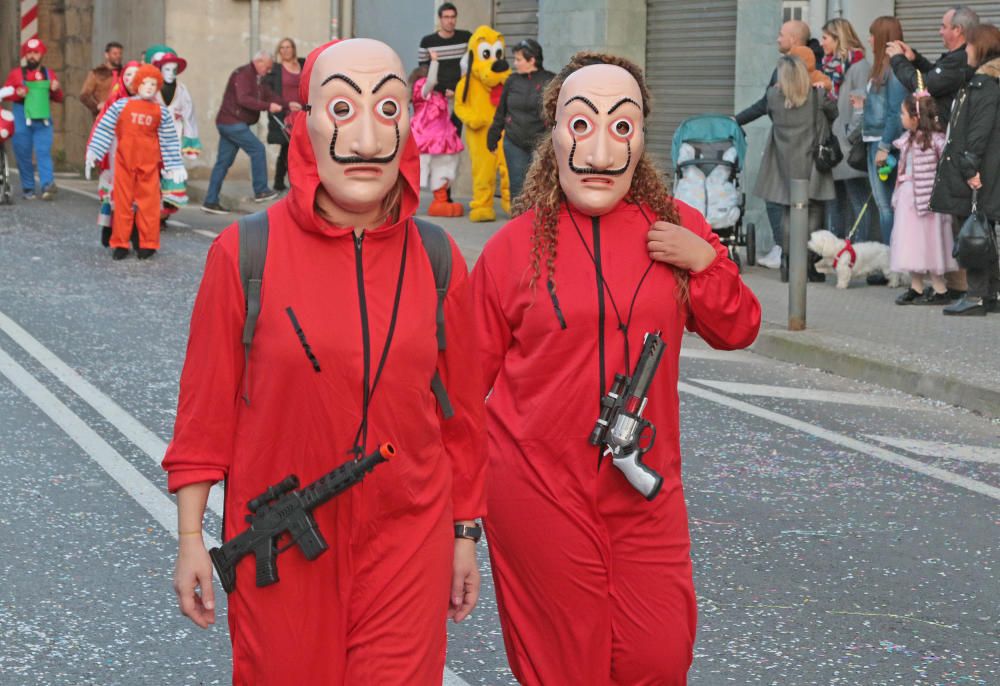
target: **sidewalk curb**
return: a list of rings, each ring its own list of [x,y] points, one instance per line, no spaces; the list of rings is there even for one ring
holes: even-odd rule
[[[878,384],[914,395],[922,396],[964,408],[986,416],[1000,418],[1000,390],[977,385],[905,365],[889,363],[833,347],[809,332],[792,332],[769,326],[760,332],[750,351],[766,357],[823,370],[840,376]]]

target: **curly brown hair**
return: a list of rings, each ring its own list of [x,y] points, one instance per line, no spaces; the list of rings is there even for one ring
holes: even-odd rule
[[[544,134],[538,145],[526,176],[522,192],[514,202],[513,215],[517,216],[531,210],[535,212],[531,250],[533,275],[528,286],[533,288],[542,274],[542,263],[544,259],[548,280],[554,284],[557,237],[558,214],[565,197],[559,182],[559,169],[551,136],[551,130],[554,125],[559,93],[564,82],[573,73],[586,66],[604,64],[622,67],[635,78],[641,93],[644,118],[649,116],[651,99],[641,67],[624,58],[594,51],[581,51],[574,55],[560,73],[550,80],[543,94],[543,119],[550,132]],[[632,202],[648,205],[660,220],[678,224],[680,220],[676,206],[662,179],[662,175],[645,151],[638,161],[627,197]],[[672,267],[678,287],[678,298],[683,302],[687,300],[687,271]]]

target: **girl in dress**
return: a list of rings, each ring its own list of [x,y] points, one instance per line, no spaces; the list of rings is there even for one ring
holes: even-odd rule
[[[451,121],[447,98],[435,89],[437,83],[439,62],[437,51],[430,50],[431,61],[429,67],[418,67],[409,77],[412,90],[413,116],[411,120],[411,132],[420,154],[420,172],[421,186],[433,192],[433,200],[428,209],[428,215],[442,217],[458,217],[464,214],[463,204],[452,202],[449,198],[449,187],[456,177],[461,153],[464,147]]]
[[[890,265],[893,272],[911,272],[911,287],[896,299],[898,305],[945,305],[950,302],[943,274],[958,269],[952,254],[953,240],[950,215],[931,212],[929,205],[937,168],[946,141],[933,98],[924,91],[906,97],[901,107],[901,121],[905,131],[893,144],[899,152],[898,176],[892,202],[895,212],[890,248]],[[932,288],[925,292],[925,278],[929,276]]]

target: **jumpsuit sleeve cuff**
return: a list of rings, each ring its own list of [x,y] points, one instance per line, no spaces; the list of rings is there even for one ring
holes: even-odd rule
[[[704,269],[697,271],[690,271],[688,276],[695,278],[710,273],[721,264],[723,259],[729,259],[718,252],[717,252],[712,262]]]
[[[224,479],[226,475],[222,469],[214,468],[200,468],[196,469],[186,469],[171,471],[168,474],[168,491],[173,494],[183,487],[196,483],[207,482],[215,483]]]

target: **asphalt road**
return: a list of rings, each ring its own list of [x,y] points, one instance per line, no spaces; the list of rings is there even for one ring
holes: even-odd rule
[[[716,353],[689,336],[682,365],[682,442],[700,617],[691,684],[1000,684],[1000,424],[941,404],[743,353]],[[164,235],[162,251],[151,260],[113,262],[97,240],[95,200],[63,190],[54,203],[22,202],[0,212],[0,685],[229,684],[229,647],[222,606],[216,627],[202,632],[178,614],[170,584],[175,544],[173,505],[157,462],[170,435],[190,310],[210,238],[231,220],[185,209]],[[469,622],[451,628],[446,684],[510,684],[485,553],[481,561],[487,581],[478,611]],[[479,235],[455,232],[467,255],[478,254]],[[209,513],[208,531],[218,531],[218,517]]]

